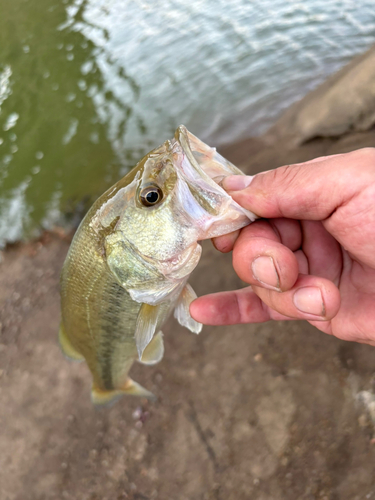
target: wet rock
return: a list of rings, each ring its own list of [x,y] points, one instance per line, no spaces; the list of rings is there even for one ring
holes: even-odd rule
[[[347,65],[312,92],[287,110],[265,136],[266,141],[274,142],[285,141],[292,147],[298,146],[305,142],[317,137],[338,137],[350,132],[368,131],[375,123],[375,46],[365,53],[356,57]]]

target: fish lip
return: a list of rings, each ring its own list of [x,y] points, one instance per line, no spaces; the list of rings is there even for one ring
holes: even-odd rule
[[[194,242],[187,247],[179,253],[177,253],[169,259],[158,261],[158,266],[163,274],[173,277],[177,277],[177,275],[181,269],[189,267],[189,262],[194,258],[194,254],[198,252],[200,256],[201,248],[198,242]],[[188,270],[183,276],[185,276],[192,271]]]
[[[186,129],[185,125],[180,125],[175,132],[174,143],[179,145],[183,153],[191,164],[196,173],[202,172],[204,177],[206,176],[222,189],[221,184],[224,178],[230,175],[244,175],[242,171],[222,156],[217,151],[215,147],[211,147]]]
[[[179,280],[180,279],[191,273],[198,263],[202,249],[198,242],[193,242],[180,252],[165,260],[159,260],[144,254],[136,250],[139,256],[160,272],[166,277]],[[183,273],[179,272],[184,269]]]
[[[175,255],[168,259],[167,259],[160,261],[159,262],[163,264],[170,264],[178,258],[181,254],[176,253]],[[195,245],[193,244],[191,244],[182,252],[185,256],[190,254],[193,252]],[[186,260],[185,258],[184,260]]]
[[[244,176],[244,173],[229,161],[220,155],[215,148],[210,147],[191,133],[182,125],[176,130],[174,141],[174,146],[176,146],[176,152],[181,154],[182,158],[178,165],[178,169],[181,173],[181,178],[185,180],[189,187],[193,186],[197,191],[203,193],[204,191],[209,194],[206,199],[204,195],[199,198],[205,203],[198,202],[204,210],[206,210],[210,216],[212,225],[216,225],[216,230],[212,232],[208,231],[203,238],[197,239],[206,239],[220,235],[219,224],[215,224],[215,217],[217,223],[219,218],[224,217],[229,222],[233,215],[233,221],[241,217],[245,216],[246,220],[233,225],[232,230],[239,229],[243,227],[257,218],[256,214],[252,213],[241,206],[227,193],[223,186],[223,181],[227,176],[236,175]]]

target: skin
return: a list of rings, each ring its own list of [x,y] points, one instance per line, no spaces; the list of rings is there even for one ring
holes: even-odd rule
[[[233,268],[240,278],[251,286],[240,290],[203,296],[191,303],[190,312],[195,320],[206,324],[217,325],[264,322],[270,320],[283,320],[304,319],[323,332],[345,340],[375,345],[375,148],[367,148],[345,154],[319,158],[305,163],[285,166],[251,177],[228,176],[223,182],[223,186],[239,204],[263,218],[241,230],[215,239],[214,244],[220,252],[233,252]]]

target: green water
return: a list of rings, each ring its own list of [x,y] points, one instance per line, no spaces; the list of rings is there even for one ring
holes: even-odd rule
[[[11,240],[30,234],[41,222],[47,226],[55,220],[60,207],[68,210],[75,206],[77,202],[101,192],[114,182],[118,175],[120,161],[107,137],[106,124],[100,121],[88,89],[102,87],[102,78],[92,57],[93,46],[81,34],[58,28],[66,19],[66,5],[48,0],[29,1],[25,0],[13,0],[2,6],[0,20],[0,96],[1,103],[0,126],[1,150],[0,161],[0,201],[2,237]],[[82,68],[86,63],[87,69],[83,75]]]
[[[313,0],[306,2],[295,0],[191,0],[9,0],[0,0],[0,245],[36,234],[41,227],[50,228],[55,224],[75,223],[91,201],[124,174],[142,155],[168,138],[180,123],[211,145],[216,146],[263,132],[287,106],[316,86],[330,74],[375,42],[375,11],[372,0]]]

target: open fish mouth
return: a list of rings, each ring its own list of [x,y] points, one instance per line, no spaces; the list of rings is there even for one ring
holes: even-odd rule
[[[184,179],[191,194],[195,199],[197,203],[208,215],[200,219],[205,222],[202,226],[202,236],[198,239],[207,239],[229,233],[245,226],[257,218],[255,214],[245,209],[235,202],[223,188],[221,184],[224,178],[230,175],[244,175],[244,173],[223,157],[218,152],[197,138],[182,125],[176,129],[174,140],[171,144],[173,149],[178,149],[176,167]]]
[[[216,148],[210,147],[187,130],[185,126],[181,125],[177,129],[175,133],[174,141],[179,144],[190,163],[197,171],[201,176],[203,171],[204,174],[216,183],[220,185],[221,181],[228,175],[244,175],[243,172],[234,165],[219,154],[216,150]]]

